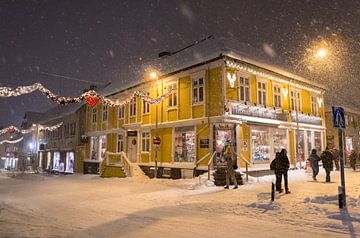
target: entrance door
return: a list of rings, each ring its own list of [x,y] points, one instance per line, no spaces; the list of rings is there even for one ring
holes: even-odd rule
[[[215,132],[215,144],[216,156],[214,162],[216,166],[221,166],[226,164],[225,160],[223,156],[226,148],[226,146],[234,144],[233,143],[233,134],[231,129],[216,129]],[[233,151],[235,151],[235,146],[233,146]]]
[[[128,150],[128,157],[131,163],[137,163],[137,145],[138,141],[137,136],[128,136],[128,142],[127,140]]]

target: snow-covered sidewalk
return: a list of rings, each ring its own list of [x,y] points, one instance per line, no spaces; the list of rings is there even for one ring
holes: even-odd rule
[[[277,194],[274,202],[270,202],[270,188],[274,176],[266,176],[258,178],[250,178],[249,182],[235,190],[225,190],[221,187],[215,187],[211,181],[207,181],[206,176],[187,180],[173,180],[159,179],[153,180],[140,176],[122,179],[104,179],[91,175],[50,176],[30,174],[11,176],[5,173],[0,173],[0,237],[200,237],[313,237],[360,237],[360,172],[346,171],[347,207],[339,210],[337,195],[340,174],[336,171],[332,173],[332,183],[324,183],[324,173],[322,168],[317,182],[313,182],[310,175],[303,170],[289,171],[289,186],[292,194]]]

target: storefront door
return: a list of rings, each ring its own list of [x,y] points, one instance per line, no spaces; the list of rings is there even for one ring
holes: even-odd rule
[[[236,152],[236,146],[234,145],[235,141],[235,135],[233,125],[229,125],[225,124],[226,125],[220,125],[217,127],[215,127],[215,144],[214,148],[216,152],[216,155],[214,161],[215,166],[225,166],[225,160],[223,156],[226,148],[228,145],[232,145],[233,151]]]
[[[128,146],[128,157],[131,163],[137,163],[137,136],[128,136],[127,144]]]

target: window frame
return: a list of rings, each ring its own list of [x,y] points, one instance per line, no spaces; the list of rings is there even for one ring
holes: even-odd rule
[[[244,102],[250,102],[251,98],[251,82],[250,77],[251,76],[240,73],[238,74],[239,92],[239,101]],[[248,100],[246,97],[246,89],[248,89]],[[241,80],[244,79],[244,83],[241,83]],[[246,80],[248,81],[248,85],[245,84]],[[242,99],[242,95],[244,98],[245,99]],[[243,87],[243,91],[242,89]],[[243,92],[243,95],[242,94]]]
[[[319,98],[315,95],[311,95],[311,113],[316,116],[319,115],[318,99]]]
[[[282,86],[278,84],[273,84],[272,88],[273,96],[273,106],[276,108],[282,108]],[[276,91],[277,90],[279,91]]]
[[[129,117],[132,118],[132,117],[136,117],[136,112],[137,98],[135,97],[132,99],[131,100],[129,104]]]
[[[167,105],[169,109],[172,109],[177,108],[178,104],[178,82],[168,83],[167,88],[167,89],[169,93],[170,89],[174,89],[172,93],[169,95],[168,99],[168,103]],[[170,105],[170,100],[171,102],[172,105]],[[174,102],[175,100],[175,104]]]
[[[268,84],[267,80],[263,79],[258,79],[257,82],[256,86],[257,94],[257,105],[261,105],[265,107],[268,105],[268,101],[267,94],[268,90],[267,88]],[[259,84],[261,84],[261,88],[259,90]],[[261,97],[259,99],[259,92]],[[262,88],[263,84],[265,88]],[[264,97],[265,95],[265,99]],[[266,102],[263,102],[264,101]]]
[[[142,115],[146,115],[150,114],[150,105],[144,98],[142,101]],[[145,95],[150,96],[150,93],[148,92],[145,93],[147,94]]]
[[[125,117],[125,104],[121,105],[118,107],[118,119],[124,119]]]
[[[300,112],[302,111],[301,94],[299,90],[297,89],[291,89],[290,92],[290,107],[292,111],[296,111],[297,109],[292,107],[294,106],[293,100],[294,98],[293,93],[296,93],[297,96],[295,98],[295,102],[299,102],[297,103],[298,107],[299,105],[298,112]]]
[[[191,80],[191,99],[192,105],[201,105],[205,103],[205,89],[206,85],[205,78],[205,74],[203,73],[199,74],[196,74],[192,75]],[[200,88],[202,92],[202,100],[200,101],[199,99],[195,100],[194,93],[195,89],[196,90],[198,97],[196,98],[199,98],[200,92]],[[202,83],[200,86],[199,82],[201,78],[202,79]],[[196,86],[194,86],[194,82],[196,81],[197,82]]]
[[[92,109],[92,123],[95,124],[97,123],[97,109],[98,108],[94,107]]]
[[[147,131],[142,131],[141,134],[141,153],[149,153],[150,151],[150,131],[149,131],[145,130]]]
[[[125,137],[123,133],[119,133],[118,135],[117,133],[117,150],[118,154],[120,152],[124,152],[125,144]],[[122,150],[118,150],[120,149],[119,147],[120,143],[122,147]],[[122,139],[119,139],[121,135]]]

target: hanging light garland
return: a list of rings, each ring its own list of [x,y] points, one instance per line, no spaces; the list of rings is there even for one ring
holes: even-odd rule
[[[16,132],[16,133],[20,133],[25,134],[29,133],[35,130],[36,124],[34,124],[33,123],[32,128],[28,129],[18,129],[18,128],[14,126],[10,126],[6,128],[0,130],[0,135],[2,135],[6,133],[12,134]],[[51,126],[49,126],[39,125],[39,130],[47,130],[52,131],[58,128],[62,125],[63,125],[63,122],[61,122],[55,125]]]
[[[14,89],[7,87],[0,87],[0,97],[10,97],[22,95],[31,93],[38,90],[43,94],[49,99],[59,104],[64,105],[75,103],[79,103],[84,101],[91,106],[95,106],[101,100],[105,105],[112,106],[120,106],[130,102],[134,97],[139,96],[143,100],[150,104],[158,104],[162,101],[166,99],[172,92],[172,90],[170,90],[165,94],[157,98],[152,98],[144,93],[140,91],[135,91],[128,97],[124,100],[120,101],[118,100],[114,100],[105,97],[99,94],[93,90],[90,90],[76,97],[70,97],[60,96],[53,93],[48,89],[44,87],[41,83],[36,83],[29,86],[21,86]]]
[[[0,141],[0,144],[2,144],[6,143],[13,144],[17,143],[23,140],[24,137],[22,137],[16,140],[10,141],[11,140],[6,140]]]

